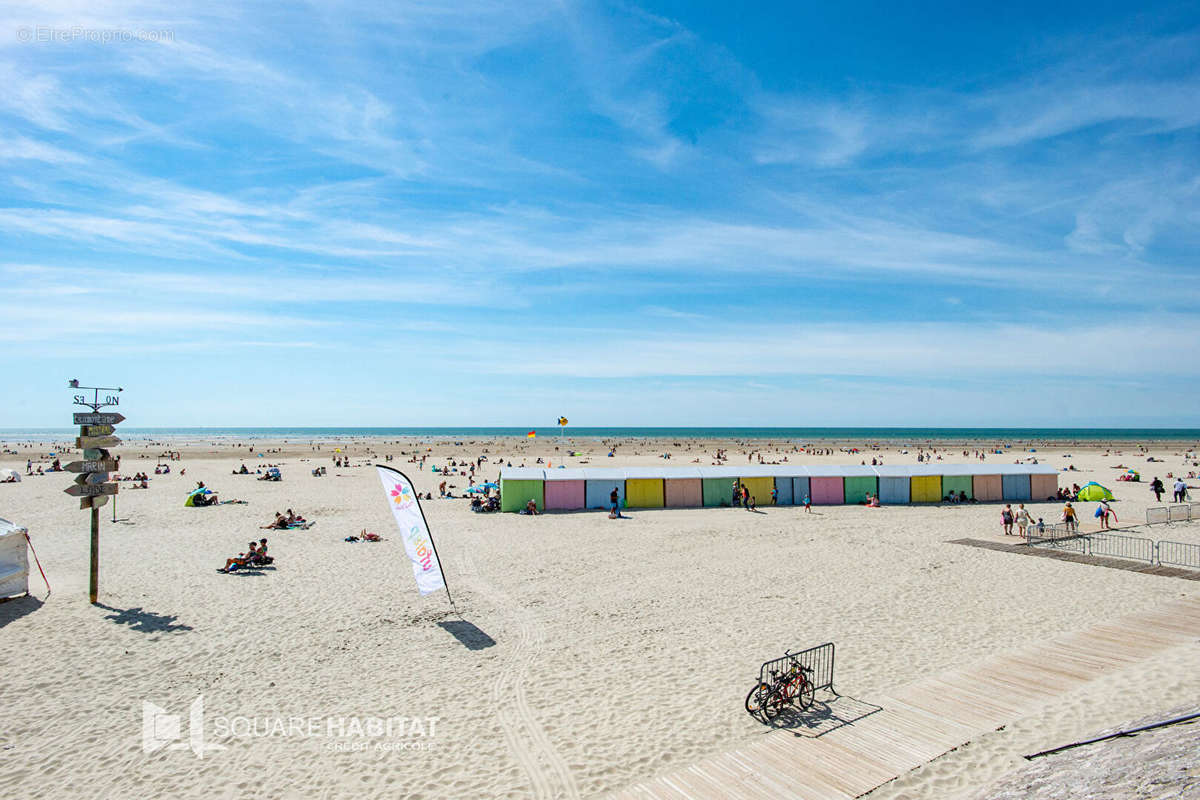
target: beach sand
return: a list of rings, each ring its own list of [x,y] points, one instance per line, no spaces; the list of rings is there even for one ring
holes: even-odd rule
[[[121,490],[114,524],[110,506],[103,509],[100,607],[87,604],[88,516],[63,492],[72,476],[58,473],[0,486],[0,516],[28,526],[54,592],[47,598],[34,568],[32,598],[0,604],[5,669],[0,736],[0,793],[7,797],[563,797],[599,795],[743,743],[764,730],[741,706],[761,662],[787,649],[836,642],[838,691],[864,701],[919,677],[1200,591],[1198,582],[964,547],[949,539],[1000,537],[1000,505],[802,508],[631,510],[622,522],[598,512],[542,515],[471,514],[463,500],[428,500],[424,506],[461,618],[441,594],[419,598],[368,453],[397,455],[392,463],[433,494],[442,478],[405,461],[416,444],[358,441],[337,444],[255,443],[256,450],[282,448],[262,459],[228,442],[170,443],[184,455],[144,490]],[[880,798],[971,796],[1019,765],[1018,756],[1192,700],[1197,692],[1197,649],[1176,649],[1128,670],[1117,683],[1086,687],[1038,716],[996,732],[872,793]],[[623,442],[612,459],[599,442],[544,440],[433,444],[427,466],[489,453],[533,465],[536,459],[595,466],[709,464],[715,447],[727,447],[732,465],[747,463],[746,444]],[[1038,447],[1041,463],[1077,466],[1059,484],[1099,480],[1115,492],[1121,523],[1137,522],[1153,499],[1146,483],[1117,483],[1118,463],[1138,468],[1144,480],[1186,471],[1181,447],[1152,446],[1160,465],[1127,443],[1119,456],[1100,449]],[[206,743],[225,746],[200,758],[188,748],[143,752],[143,702],[181,715],[182,743],[188,743],[188,709],[202,695]],[[881,455],[887,464],[916,463],[916,448],[814,457],[775,445],[765,459],[845,464]],[[215,568],[265,534],[278,569],[245,575],[220,575]],[[186,509],[182,502],[197,480],[248,504]],[[152,471],[164,444],[122,446],[123,472]],[[311,530],[282,532],[257,528],[289,506],[317,523]],[[1200,542],[1200,524],[1137,529],[1132,535]],[[285,477],[279,484],[229,474],[244,461],[251,468],[279,462]],[[397,718],[390,736],[336,736],[371,718]],[[23,473],[27,455],[47,452],[45,443],[0,458]],[[387,538],[377,545],[342,541],[365,528]],[[1057,522],[1060,503],[1034,503],[1034,514]],[[355,467],[336,468],[330,458],[334,445],[348,453]],[[1027,454],[1014,451],[987,457],[1003,464]],[[494,459],[480,477],[496,478]]]

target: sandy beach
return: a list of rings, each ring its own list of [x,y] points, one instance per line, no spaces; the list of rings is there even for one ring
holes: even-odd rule
[[[252,442],[130,442],[120,448],[123,475],[169,463],[173,474],[153,476],[146,491],[123,488],[115,506],[102,509],[100,607],[87,604],[88,517],[63,491],[72,476],[58,472],[0,486],[0,516],[28,527],[53,591],[48,597],[34,568],[32,597],[0,604],[6,670],[0,732],[0,793],[7,797],[595,797],[743,743],[765,730],[741,705],[760,663],[789,649],[836,642],[838,691],[864,701],[916,678],[1200,591],[1198,582],[964,547],[950,539],[1001,539],[1000,505],[813,508],[633,510],[620,522],[598,512],[541,515],[472,514],[462,498],[423,503],[459,613],[452,612],[444,593],[419,598],[371,463],[389,454],[424,492],[446,479],[460,496],[466,476],[437,477],[428,468],[489,456],[476,478],[496,479],[499,463],[707,465],[722,447],[733,464],[788,459],[790,463],[916,463],[917,447],[839,452],[865,443],[830,443],[831,455],[815,456],[778,443],[622,441],[611,459],[607,442],[545,440]],[[1041,714],[999,731],[871,793],[873,797],[977,797],[1020,765],[1020,755],[1191,702],[1200,688],[1194,645],[1155,656],[1112,681],[1075,691]],[[1042,445],[1032,454],[1019,447],[986,458],[1003,464],[1030,457],[1064,468],[1059,485],[1097,481],[1114,491],[1120,525],[1137,524],[1154,500],[1147,481],[1197,470],[1183,454],[1195,444]],[[221,746],[198,757],[190,747],[143,752],[144,702],[182,716],[181,742],[188,741],[188,710],[203,698],[205,744]],[[221,575],[215,568],[264,535],[278,568],[253,574]],[[48,466],[52,443],[8,443],[0,467]],[[243,504],[185,509],[183,500],[198,481]],[[1137,529],[1130,534],[1200,543],[1200,523]],[[307,531],[261,531],[275,513],[291,508],[317,524]],[[244,462],[251,471],[276,463],[285,477],[278,484],[230,474]],[[983,442],[936,448],[945,462],[960,463]],[[1061,503],[1031,503],[1034,515],[1057,522]],[[1142,483],[1118,482],[1119,465],[1140,470]],[[344,542],[365,529],[383,535],[382,543]],[[371,719],[392,720],[381,736],[370,734]],[[426,455],[425,469],[407,461],[418,449]],[[1095,504],[1081,503],[1085,527]]]

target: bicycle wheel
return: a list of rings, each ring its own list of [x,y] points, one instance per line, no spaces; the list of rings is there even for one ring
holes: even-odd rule
[[[812,682],[805,677],[803,682],[799,687],[796,697],[796,702],[800,710],[803,711],[811,707],[814,701],[815,691]]]
[[[754,687],[750,691],[745,700],[745,705],[747,712],[754,716],[758,716],[761,714],[767,698],[770,694],[771,688],[768,684],[760,682]]]
[[[773,720],[778,717],[789,700],[781,685],[773,689],[768,696],[763,704],[762,711],[762,717],[768,722]]]

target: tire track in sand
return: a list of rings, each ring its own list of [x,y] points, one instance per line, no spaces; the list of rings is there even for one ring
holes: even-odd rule
[[[499,605],[511,611],[518,628],[518,636],[491,688],[492,701],[508,747],[526,774],[534,797],[548,800],[561,797],[579,798],[580,794],[569,767],[553,747],[526,698],[525,687],[530,667],[544,643],[544,631],[534,615],[523,607],[512,603],[508,596],[480,576],[469,553],[463,556],[461,564],[480,590]]]

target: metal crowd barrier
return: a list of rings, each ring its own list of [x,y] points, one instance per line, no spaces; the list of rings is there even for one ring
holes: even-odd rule
[[[1158,541],[1157,546],[1157,557],[1160,564],[1200,569],[1200,544],[1196,544],[1168,541]]]
[[[764,662],[760,667],[759,682],[772,683],[771,670],[782,674],[789,669],[792,657],[797,658],[801,666],[811,670],[810,677],[815,689],[828,689],[833,691],[835,646],[831,641],[824,644]]]
[[[1191,506],[1187,504],[1181,504],[1177,505],[1172,505],[1167,507],[1168,517],[1168,522],[1188,521],[1192,518],[1191,513]]]
[[[1184,503],[1165,506],[1157,506],[1146,508],[1146,525],[1195,520],[1200,520],[1200,503]]]
[[[1151,539],[1107,533],[1091,533],[1085,537],[1087,541],[1088,555],[1105,556],[1143,561],[1154,563],[1156,559],[1156,543]]]
[[[1194,544],[1170,541],[1161,541],[1106,532],[1077,533],[1060,524],[1048,526],[1042,534],[1032,530],[1027,539],[1029,546],[1077,553],[1082,555],[1101,556],[1140,561],[1148,563],[1200,569],[1200,544]]]

